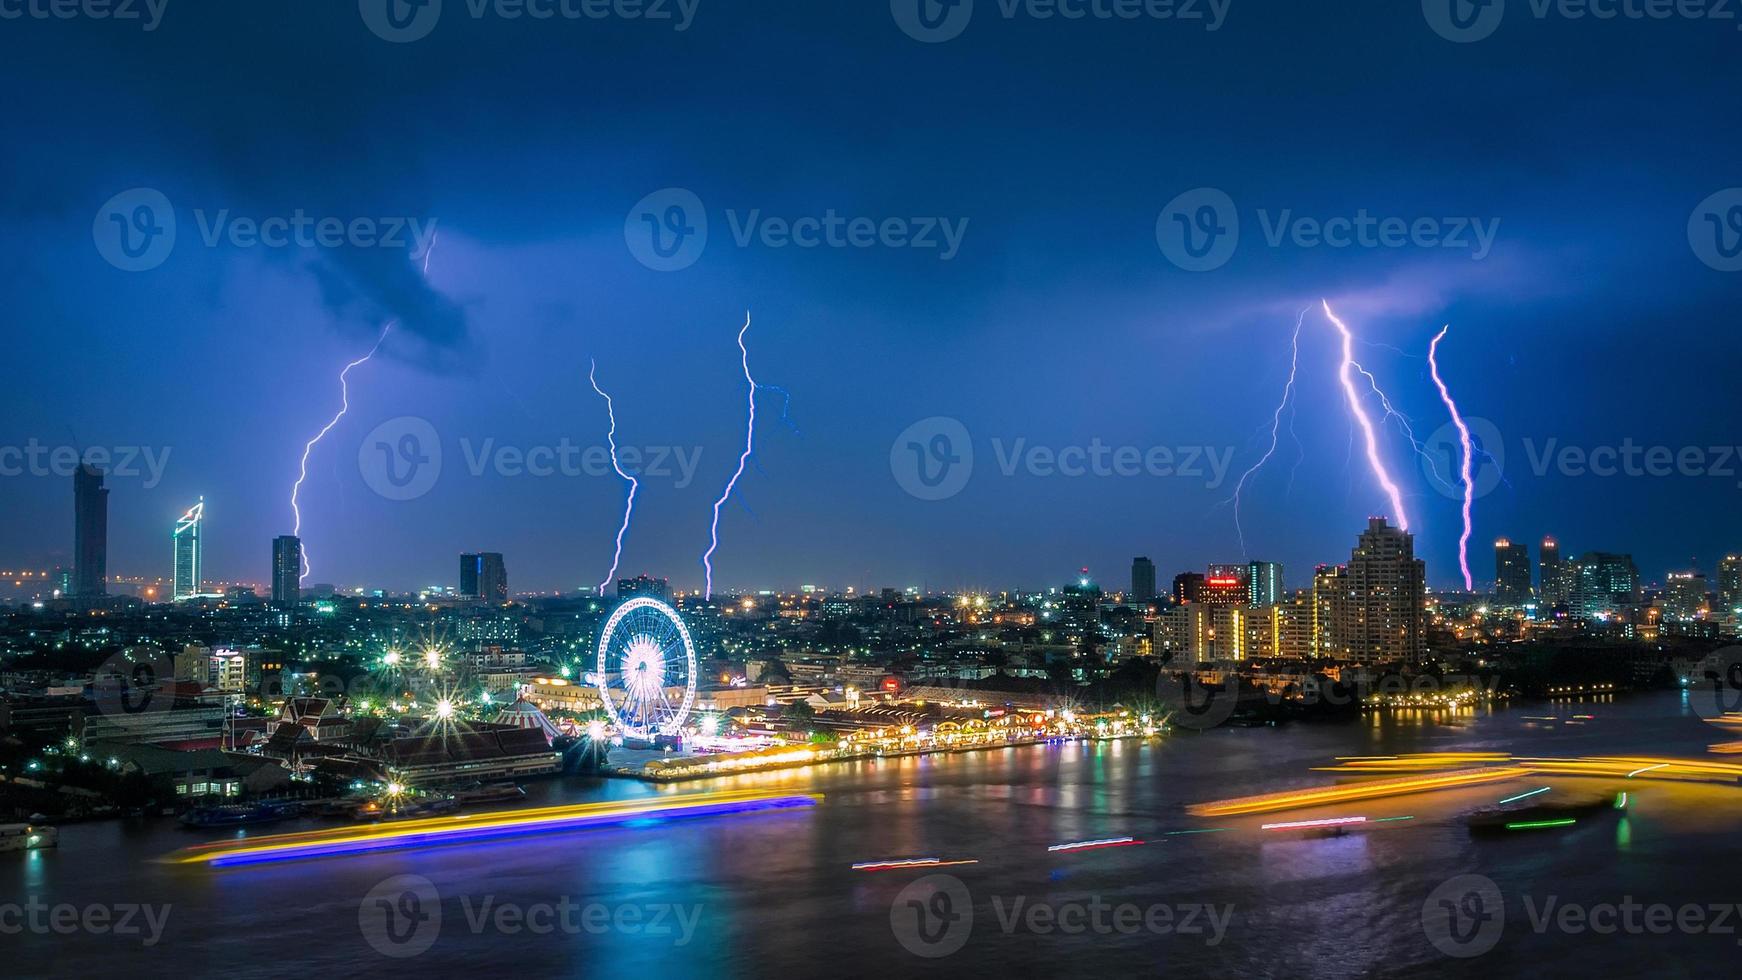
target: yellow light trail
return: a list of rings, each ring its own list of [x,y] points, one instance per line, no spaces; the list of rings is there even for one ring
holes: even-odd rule
[[[1436,791],[1510,780],[1526,774],[1527,770],[1516,767],[1500,767],[1461,770],[1452,772],[1299,790],[1199,804],[1188,808],[1188,812],[1200,816],[1228,816],[1262,813]]]
[[[748,810],[813,805],[821,801],[822,795],[743,790],[571,805],[408,820],[379,825],[355,825],[325,830],[218,842],[181,849],[165,859],[172,863],[217,866],[306,857],[326,856],[396,847],[501,837],[640,818],[692,816]]]

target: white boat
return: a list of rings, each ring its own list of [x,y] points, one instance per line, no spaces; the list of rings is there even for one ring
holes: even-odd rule
[[[58,843],[58,831],[52,827],[21,824],[0,824],[0,852],[11,851],[37,850],[55,847]]]

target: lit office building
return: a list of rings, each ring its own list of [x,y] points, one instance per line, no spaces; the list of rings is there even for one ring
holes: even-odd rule
[[[179,600],[193,598],[200,594],[202,582],[202,562],[203,496],[198,502],[176,521],[172,537],[173,545],[173,580],[172,599]]]
[[[1705,575],[1694,572],[1668,574],[1662,607],[1665,616],[1671,620],[1692,621],[1706,618],[1709,614],[1708,585]]]
[[[1570,604],[1572,591],[1571,564],[1563,558],[1557,541],[1553,537],[1544,539],[1539,555],[1539,586],[1538,593],[1541,605],[1549,610]]]

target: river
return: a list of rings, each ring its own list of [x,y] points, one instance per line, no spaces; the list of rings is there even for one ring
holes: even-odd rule
[[[1702,721],[1680,695],[1669,694],[1376,717],[1345,724],[1221,730],[1160,740],[1075,743],[814,767],[659,787],[621,780],[575,780],[531,786],[534,802],[573,802],[750,787],[823,794],[816,808],[636,824],[503,842],[436,847],[216,871],[163,864],[165,854],[212,837],[165,821],[69,825],[57,851],[1,855],[0,938],[8,976],[352,976],[411,968],[430,975],[620,977],[995,975],[1371,976],[1512,975],[1673,977],[1714,974],[1739,960],[1741,921],[1717,922],[1723,906],[1742,901],[1742,788],[1632,781],[1628,812],[1567,827],[1472,840],[1458,816],[1537,784],[1520,782],[1293,813],[1266,821],[1349,815],[1409,817],[1326,838],[1257,830],[1261,817],[1214,821],[1186,815],[1187,804],[1332,781],[1309,769],[1340,756],[1467,750],[1548,756],[1700,753],[1726,734]],[[1445,953],[1423,917],[1447,897],[1472,913]],[[851,871],[853,863],[931,856],[965,863],[934,869]],[[1055,854],[1048,845],[1124,836],[1144,844]],[[1566,794],[1615,790],[1613,780],[1539,779]],[[1470,882],[1491,882],[1499,897],[1469,908]],[[1684,918],[1664,933],[1654,904]],[[1705,909],[1706,925],[1689,929],[1686,905]]]

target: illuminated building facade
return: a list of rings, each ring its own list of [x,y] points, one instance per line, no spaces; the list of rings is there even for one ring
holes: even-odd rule
[[[1707,618],[1709,614],[1708,586],[1706,576],[1695,572],[1682,572],[1668,574],[1664,599],[1662,605],[1664,615],[1671,620],[1690,621]]]
[[[1541,605],[1550,610],[1571,604],[1572,582],[1571,565],[1563,558],[1557,541],[1551,537],[1543,540],[1539,554],[1539,586],[1538,593]]]
[[[1254,606],[1272,606],[1281,604],[1284,598],[1283,567],[1280,563],[1265,561],[1251,561],[1247,567],[1248,595],[1248,604]]]
[[[1200,599],[1204,604],[1218,606],[1236,606],[1249,604],[1248,566],[1244,565],[1217,564],[1210,566],[1203,582]]]
[[[1604,618],[1626,612],[1640,602],[1640,579],[1637,567],[1631,555],[1597,552],[1588,552],[1576,561],[1572,607],[1576,616],[1587,619]]]
[[[202,581],[203,531],[203,497],[176,521],[172,536],[173,552],[173,579],[172,598],[179,601],[200,595]]]
[[[1522,543],[1515,543],[1503,538],[1496,542],[1496,583],[1494,595],[1495,601],[1502,605],[1523,605],[1532,599],[1532,574],[1528,546]]]
[[[1332,644],[1356,659],[1384,662],[1417,662],[1425,651],[1425,566],[1413,553],[1414,535],[1390,526],[1385,518],[1371,518],[1367,529],[1359,538],[1346,570],[1346,606],[1332,619]]]

